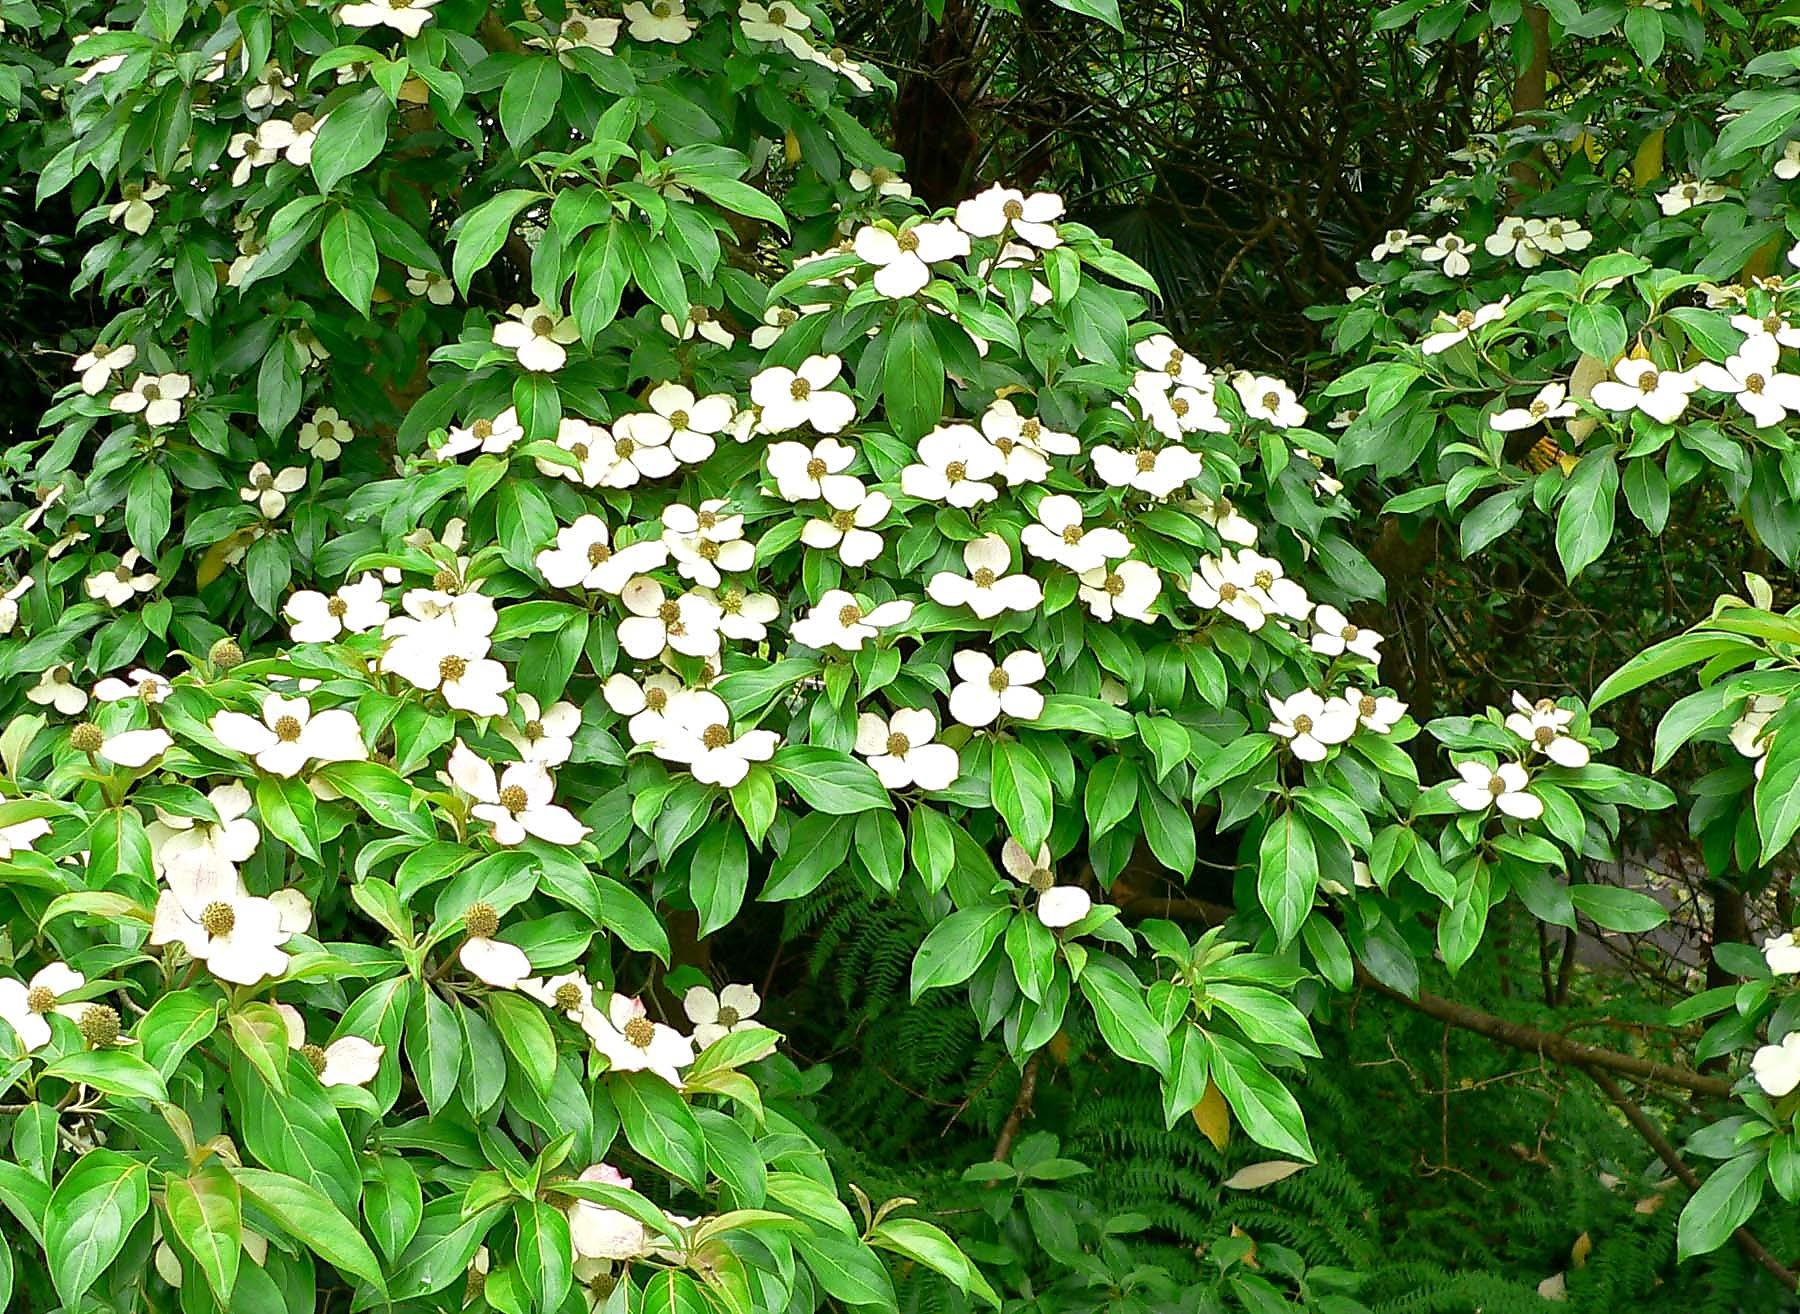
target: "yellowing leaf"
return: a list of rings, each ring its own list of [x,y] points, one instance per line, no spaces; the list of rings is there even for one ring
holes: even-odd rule
[[[1229,1108],[1220,1089],[1209,1077],[1202,1099],[1191,1109],[1191,1115],[1199,1131],[1222,1153],[1229,1143],[1231,1123]]]
[[[787,163],[791,166],[799,163],[802,157],[802,146],[797,136],[791,129],[785,135],[785,155]]]
[[[1634,155],[1633,168],[1633,186],[1642,187],[1663,173],[1663,153],[1665,129],[1658,128],[1647,135],[1639,145]]]
[[[1223,1187],[1238,1190],[1254,1190],[1283,1180],[1311,1166],[1297,1161],[1285,1160],[1268,1160],[1248,1165],[1224,1181]]]
[[[1571,1262],[1576,1267],[1583,1267],[1592,1251],[1594,1244],[1588,1232],[1583,1232],[1575,1241],[1571,1248]]]

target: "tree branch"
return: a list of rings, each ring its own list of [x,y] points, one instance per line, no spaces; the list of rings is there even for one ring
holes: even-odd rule
[[[1638,1104],[1632,1101],[1608,1073],[1590,1064],[1584,1069],[1680,1181],[1691,1191],[1700,1189],[1701,1180],[1682,1158],[1676,1148]],[[1771,1254],[1746,1227],[1741,1226],[1732,1234],[1741,1249],[1791,1291],[1800,1289],[1800,1278]]]
[[[1730,1094],[1730,1083],[1725,1079],[1572,1040],[1559,1034],[1522,1024],[1423,991],[1414,999],[1378,981],[1360,963],[1356,967],[1357,981],[1439,1021],[1566,1064],[1606,1069],[1646,1081],[1681,1087],[1701,1095],[1724,1098]]]
[[[1001,1128],[991,1159],[995,1162],[1004,1162],[1009,1155],[1025,1118],[1029,1115],[1032,1107],[1042,1055],[1042,1050],[1032,1055],[1023,1069],[1019,1090],[1013,1106]]]

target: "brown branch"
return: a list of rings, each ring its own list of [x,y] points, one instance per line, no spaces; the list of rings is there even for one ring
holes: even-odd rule
[[[1691,1191],[1700,1189],[1701,1180],[1659,1128],[1637,1104],[1629,1098],[1610,1074],[1588,1065],[1585,1070],[1680,1181]],[[1741,1249],[1791,1291],[1800,1289],[1800,1278],[1771,1254],[1745,1226],[1739,1226],[1733,1235]]]
[[[1397,1000],[1418,1011],[1443,1022],[1566,1064],[1607,1069],[1642,1080],[1681,1087],[1700,1095],[1727,1098],[1731,1083],[1721,1078],[1580,1042],[1421,991],[1415,999],[1378,981],[1359,963],[1356,968],[1357,982]]]
[[[1014,1103],[1001,1128],[991,1159],[995,1162],[1004,1162],[1009,1155],[1025,1118],[1030,1114],[1035,1095],[1038,1074],[1043,1052],[1038,1050],[1027,1062],[1022,1072],[1020,1087]]]

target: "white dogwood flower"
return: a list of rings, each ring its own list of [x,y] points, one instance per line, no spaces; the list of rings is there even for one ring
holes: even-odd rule
[[[612,1262],[635,1259],[649,1249],[646,1226],[631,1215],[593,1201],[576,1199],[564,1208],[578,1273],[584,1264],[606,1265],[609,1277]],[[634,1182],[607,1164],[597,1164],[583,1170],[577,1179],[630,1190]],[[591,1015],[598,1017],[597,1010],[590,1010]],[[595,1314],[589,1301],[590,1314]]]
[[[618,595],[634,577],[663,566],[669,551],[661,539],[651,539],[617,548],[611,546],[609,529],[600,517],[590,514],[579,517],[574,523],[559,530],[553,547],[539,551],[533,561],[548,584],[555,588],[580,588]]]
[[[720,615],[716,605],[693,590],[669,599],[660,583],[642,575],[630,581],[619,595],[631,615],[619,623],[617,633],[621,648],[638,660],[655,660],[668,650],[694,657],[714,657],[720,652]]]
[[[281,949],[304,926],[276,900],[215,887],[212,879],[172,870],[156,905],[149,941],[151,946],[178,943],[195,959],[203,962],[215,977],[234,984],[249,985],[284,974],[291,957]]]
[[[936,427],[919,441],[917,451],[918,461],[901,469],[901,490],[908,496],[967,509],[996,499],[999,491],[987,481],[999,473],[1000,455],[979,429],[963,422]]]
[[[154,179],[146,183],[126,183],[121,188],[121,200],[109,207],[107,217],[109,222],[123,226],[127,231],[140,236],[147,232],[154,218],[153,203],[168,194],[170,189],[165,183]]]
[[[1057,885],[1052,857],[1048,845],[1041,845],[1035,856],[1015,839],[1009,836],[1002,848],[1002,867],[1009,877],[1033,890],[1037,896],[1035,911],[1041,923],[1049,929],[1059,929],[1079,922],[1092,908],[1092,898],[1079,885]]]
[[[1649,359],[1623,358],[1612,367],[1616,380],[1604,380],[1594,385],[1591,395],[1595,404],[1613,411],[1639,410],[1664,424],[1673,424],[1685,411],[1692,393],[1699,384],[1692,373],[1660,369]]]
[[[627,728],[634,745],[654,745],[660,741],[664,732],[664,719],[672,701],[685,692],[681,682],[671,674],[660,672],[649,675],[641,683],[621,671],[609,677],[602,686],[603,697],[611,710],[629,718]]]
[[[468,906],[463,913],[465,938],[458,950],[458,960],[465,969],[485,984],[498,989],[515,989],[531,975],[531,964],[523,951],[513,944],[498,939],[499,917],[495,907],[478,901]]]
[[[1743,313],[1732,315],[1730,324],[1748,337],[1763,335],[1773,337],[1781,346],[1800,347],[1800,325],[1791,324],[1781,313],[1771,310],[1760,318]]]
[[[896,299],[910,297],[925,287],[932,277],[930,265],[968,255],[970,251],[969,236],[949,220],[919,222],[895,231],[875,225],[864,226],[856,233],[852,249],[859,258],[876,268],[872,284],[885,298]]]
[[[887,790],[899,790],[915,786],[927,792],[947,788],[960,774],[959,757],[955,748],[934,742],[938,727],[933,712],[923,709],[901,709],[886,718],[868,711],[858,715],[855,749],[868,763]]]
[[[1554,707],[1548,713],[1540,712],[1534,707],[1530,712],[1516,711],[1507,715],[1505,721],[1506,728],[1529,745],[1532,751],[1539,752],[1558,765],[1575,768],[1587,765],[1590,759],[1590,751],[1585,744],[1564,732],[1572,713]]]
[[[720,613],[719,629],[724,636],[735,641],[758,643],[767,637],[767,624],[780,614],[780,605],[776,598],[767,594],[748,592],[734,584],[720,590],[698,589],[698,593],[716,606]]]
[[[449,705],[477,716],[503,716],[506,711],[505,692],[513,686],[504,665],[488,656],[492,623],[483,628],[457,624],[452,610],[436,621],[418,621],[400,628],[405,618],[390,620],[385,631],[392,639],[378,663],[382,671],[397,674],[418,689],[440,692]]]
[[[1491,417],[1489,423],[1493,430],[1501,432],[1516,432],[1553,419],[1563,419],[1576,415],[1578,407],[1575,401],[1567,398],[1566,386],[1558,382],[1552,382],[1543,386],[1526,406],[1505,409]]]
[[[1764,938],[1761,948],[1765,961],[1771,973],[1776,976],[1790,976],[1800,972],[1800,945],[1796,944],[1794,931],[1787,931],[1778,936]]]
[[[1284,700],[1266,694],[1273,718],[1268,728],[1269,732],[1287,740],[1289,748],[1298,759],[1310,762],[1323,761],[1329,747],[1346,741],[1355,733],[1358,723],[1358,711],[1341,698],[1325,699],[1312,690],[1301,690]]]
[[[1730,355],[1722,365],[1709,361],[1702,362],[1693,369],[1692,376],[1699,386],[1718,392],[1731,394],[1760,429],[1782,423],[1790,412],[1800,412],[1800,375],[1778,373],[1780,345],[1774,336],[1759,334],[1746,338],[1735,355]]]
[[[86,708],[89,698],[88,692],[74,680],[72,666],[65,663],[52,666],[44,671],[35,685],[26,691],[28,701],[40,706],[48,706],[65,715],[76,715]]]
[[[1433,331],[1424,338],[1420,344],[1422,352],[1427,356],[1440,354],[1466,339],[1475,331],[1502,318],[1511,298],[1503,298],[1500,302],[1485,305],[1475,310],[1462,309],[1455,313],[1440,312],[1433,321]]]
[[[891,499],[883,492],[866,490],[860,480],[850,476],[825,475],[825,499],[831,508],[829,516],[808,518],[802,530],[801,541],[808,547],[823,550],[835,550],[845,566],[860,567],[878,556],[883,546],[882,535],[873,528],[888,516],[892,508]]]
[[[1000,471],[1009,487],[1041,482],[1048,476],[1050,455],[1078,455],[1082,447],[1074,435],[1049,428],[1038,417],[1021,415],[1009,399],[1001,398],[992,403],[980,418],[981,430],[1000,457]]]
[[[1215,530],[1223,542],[1244,546],[1252,546],[1257,542],[1259,534],[1257,526],[1241,514],[1228,498],[1197,494],[1184,504],[1203,522]]]
[[[79,376],[82,390],[88,396],[96,395],[108,387],[113,373],[122,371],[136,360],[137,348],[129,343],[111,347],[98,341],[92,348],[78,357],[74,367]]]
[[[1059,564],[1079,574],[1103,568],[1109,561],[1129,556],[1132,544],[1121,531],[1107,526],[1084,527],[1081,507],[1074,497],[1064,494],[1053,494],[1042,499],[1036,509],[1037,523],[1025,527],[1021,533],[1021,545],[1034,556]]]
[[[521,366],[533,372],[554,372],[561,369],[567,360],[566,345],[579,340],[580,334],[573,317],[561,315],[560,310],[537,301],[528,307],[515,304],[508,308],[508,318],[494,328],[492,338],[495,345],[512,350]]]
[[[1371,251],[1370,260],[1381,261],[1393,255],[1403,254],[1409,247],[1424,244],[1428,239],[1422,234],[1413,234],[1404,229],[1391,229],[1386,231],[1381,241]]]
[[[1313,633],[1309,644],[1313,650],[1327,656],[1336,657],[1348,652],[1374,663],[1380,663],[1379,647],[1383,636],[1372,630],[1357,626],[1330,604],[1320,604],[1312,615]]]
[[[559,766],[568,760],[572,752],[572,739],[582,723],[580,710],[570,702],[558,701],[543,709],[531,694],[515,692],[515,701],[524,723],[516,726],[509,718],[496,722],[496,729],[518,752],[522,761],[538,763],[547,768]]]
[[[696,464],[710,457],[716,448],[716,435],[727,430],[737,410],[730,395],[719,393],[697,398],[691,389],[671,381],[658,384],[645,398],[652,411],[632,416],[632,435],[642,440],[642,430],[660,425],[667,429],[662,438],[678,461],[687,464]]]
[[[1483,812],[1495,805],[1508,816],[1528,820],[1541,816],[1544,807],[1540,798],[1528,792],[1529,778],[1523,766],[1516,762],[1505,762],[1495,769],[1477,761],[1460,763],[1457,769],[1461,780],[1448,790],[1450,799],[1466,811]]]
[[[1423,248],[1420,253],[1425,262],[1440,263],[1445,275],[1451,277],[1461,277],[1471,271],[1468,253],[1474,249],[1473,245],[1455,233],[1448,233]]]
[[[710,589],[716,589],[722,581],[721,571],[738,573],[750,570],[755,565],[755,545],[743,538],[743,515],[725,513],[726,499],[708,499],[696,509],[681,503],[672,503],[663,510],[663,541],[676,561],[679,575]]]
[[[298,435],[298,444],[301,450],[320,460],[330,461],[338,457],[345,446],[354,439],[354,429],[333,407],[321,407],[314,412],[310,420],[301,426]]]
[[[498,776],[493,765],[471,752],[459,737],[450,756],[447,769],[453,784],[476,801],[470,815],[490,824],[495,841],[504,846],[516,846],[531,836],[562,847],[578,843],[590,830],[563,807],[553,802],[553,781],[542,763],[530,760],[509,765]]]
[[[1213,383],[1207,367],[1195,357],[1186,352],[1167,334],[1155,334],[1134,344],[1134,356],[1148,370],[1164,375],[1169,381],[1164,390],[1179,385],[1210,393]]]
[[[595,1010],[584,1019],[584,1028],[596,1049],[610,1061],[611,1069],[617,1071],[650,1071],[678,1088],[681,1084],[680,1070],[694,1061],[694,1042],[667,1025],[649,1020],[641,1000],[614,992],[605,1011]]]
[[[1552,217],[1543,221],[1539,230],[1533,237],[1534,244],[1548,254],[1560,254],[1583,251],[1592,243],[1593,235],[1579,223],[1573,220]]]
[[[674,473],[680,462],[667,444],[671,432],[665,421],[653,414],[641,412],[619,417],[610,433],[598,426],[591,426],[593,469],[598,473],[593,483],[604,488],[630,488],[645,479],[663,479]]]
[[[961,724],[977,729],[991,725],[1003,714],[1015,720],[1032,721],[1042,714],[1045,696],[1033,687],[1047,672],[1041,655],[1028,649],[1017,650],[996,663],[993,658],[978,650],[964,649],[955,653],[951,665],[961,681],[952,688],[949,700],[950,714]]]
[[[697,26],[696,21],[685,14],[684,0],[631,0],[621,11],[633,39],[674,44],[684,43],[692,36]]]
[[[9,1025],[27,1054],[48,1045],[53,1035],[46,1017],[58,1010],[62,997],[80,989],[86,982],[84,975],[61,962],[54,962],[39,970],[27,981],[0,978],[0,1020]]]
[[[142,557],[136,548],[126,550],[117,567],[97,573],[85,580],[84,587],[89,597],[116,608],[125,605],[137,595],[155,589],[160,582],[160,577],[153,572],[140,572],[135,569]],[[21,591],[29,585],[29,579],[21,581]]]
[[[107,677],[94,686],[93,695],[98,701],[109,703],[135,699],[149,705],[158,704],[166,698],[172,687],[166,679],[155,673],[142,668],[134,668],[128,674],[128,679],[123,680],[116,677]]]
[[[1279,561],[1245,549],[1237,554],[1221,553],[1221,560],[1241,586],[1255,589],[1259,601],[1265,611],[1295,620],[1305,620],[1312,608],[1312,603],[1299,583],[1285,577],[1284,569]]]
[[[1151,609],[1162,590],[1161,574],[1146,562],[1128,559],[1109,567],[1103,566],[1079,573],[1078,596],[1097,620],[1108,622],[1119,616],[1145,621],[1152,620]]]
[[[793,640],[807,647],[822,651],[832,648],[854,651],[860,650],[866,641],[876,637],[882,629],[906,623],[912,615],[914,603],[903,600],[893,600],[868,609],[848,591],[833,589],[825,592],[807,616],[794,622],[792,629]]]
[[[262,151],[282,155],[291,164],[303,168],[310,165],[317,134],[327,120],[328,115],[317,116],[300,111],[287,120],[270,118],[257,127],[256,141]],[[379,3],[367,6],[372,9],[382,9],[386,6]]]
[[[769,474],[775,481],[777,495],[789,502],[823,498],[830,501],[833,486],[848,490],[853,484],[857,496],[851,504],[861,501],[862,483],[854,477],[842,473],[855,460],[856,450],[834,438],[825,438],[809,446],[800,442],[784,441],[771,444],[766,453]]]
[[[0,597],[0,635],[11,633],[18,623],[20,611],[19,600],[34,586],[33,576],[25,575]],[[91,577],[86,583],[87,593],[94,598],[120,596],[122,601],[129,600],[135,590],[129,584],[133,578],[127,567],[125,576],[126,588],[121,596],[118,591],[117,571]],[[158,577],[151,575],[149,587],[154,587]],[[128,558],[135,558],[135,548],[126,554]],[[53,557],[57,555],[54,550],[49,554]]]
[[[1095,472],[1107,486],[1115,488],[1132,488],[1158,499],[1165,499],[1201,473],[1202,461],[1200,454],[1182,446],[1174,445],[1158,448],[1140,447],[1128,452],[1105,445],[1095,446],[1091,454]]]
[[[780,1],[766,5],[746,0],[739,7],[740,28],[748,39],[762,42],[782,44],[798,57],[807,58],[813,48],[802,34],[811,26],[811,17],[793,4]]]
[[[424,26],[432,17],[431,10],[439,0],[362,0],[339,8],[337,18],[349,26],[366,28],[380,26],[390,27],[409,39],[418,37]]]
[[[1293,390],[1280,380],[1264,375],[1238,374],[1233,380],[1233,386],[1246,412],[1251,418],[1262,419],[1278,428],[1290,428],[1305,425],[1308,413],[1299,403]]]
[[[1046,250],[1062,243],[1054,223],[1063,215],[1065,207],[1062,197],[1056,193],[1038,192],[1028,195],[1018,190],[996,184],[977,195],[958,204],[955,214],[955,224],[970,236],[982,238],[1001,238],[1009,231],[1033,247]]]
[[[1696,206],[1713,203],[1726,198],[1727,189],[1718,184],[1699,182],[1690,179],[1677,183],[1658,195],[1657,200],[1662,213],[1666,217],[1676,216]]]
[[[439,460],[450,460],[474,450],[494,454],[506,452],[524,437],[524,430],[514,407],[507,407],[492,418],[478,418],[466,426],[452,426],[447,432],[446,440],[435,450]]]
[[[1800,1086],[1800,1031],[1790,1031],[1779,1043],[1760,1046],[1751,1059],[1751,1071],[1756,1081],[1765,1094],[1773,1098],[1784,1097]]]
[[[182,401],[191,391],[191,378],[183,373],[166,373],[161,375],[139,374],[131,389],[117,394],[110,399],[109,408],[116,412],[142,415],[147,424],[157,428],[179,422],[183,413]]]
[[[250,468],[245,485],[238,490],[241,500],[255,504],[266,519],[273,519],[281,515],[287,506],[288,494],[298,491],[306,486],[308,472],[302,467],[289,467],[274,473],[266,462],[258,461]]]
[[[718,319],[710,307],[692,303],[678,322],[675,316],[665,312],[660,317],[659,323],[663,330],[680,342],[691,341],[697,337],[728,349],[735,343],[735,337],[722,321]]]
[[[1265,596],[1253,587],[1242,582],[1243,571],[1237,569],[1228,552],[1224,560],[1211,556],[1201,557],[1185,591],[1190,600],[1203,609],[1220,611],[1253,632],[1262,629],[1268,614],[1264,606]]]
[[[311,761],[336,762],[364,760],[368,755],[354,713],[339,708],[315,714],[304,697],[287,698],[275,692],[264,697],[260,720],[238,711],[215,712],[209,724],[213,733],[227,748],[253,757],[259,769],[283,777],[293,777]]]
[[[728,984],[716,994],[707,986],[696,986],[689,989],[683,997],[683,1008],[690,1022],[694,1024],[693,1039],[698,1048],[704,1049],[725,1035],[751,1026],[762,1001],[753,987],[743,984]]]
[[[354,583],[347,583],[331,594],[308,590],[292,593],[283,606],[283,615],[290,621],[290,638],[297,643],[330,642],[344,633],[360,634],[381,626],[389,619],[390,609],[383,596],[383,580],[372,571],[366,571]]]
[[[1012,565],[1011,549],[1004,538],[996,534],[988,534],[964,544],[962,555],[968,572],[965,576],[948,571],[938,572],[927,584],[926,593],[934,601],[945,606],[966,606],[980,619],[991,619],[1005,611],[1026,612],[1041,606],[1044,597],[1041,583],[1026,573],[1007,575]]]
[[[1514,217],[1501,221],[1499,228],[1484,240],[1483,246],[1487,253],[1500,259],[1513,258],[1521,268],[1534,268],[1543,262],[1544,250],[1538,239],[1543,235],[1545,227],[1543,221],[1534,218]]]
[[[406,271],[405,289],[412,295],[423,297],[433,305],[444,306],[451,304],[456,296],[455,284],[451,279],[438,272],[408,265]]]
[[[1379,734],[1388,734],[1407,710],[1407,704],[1393,697],[1361,689],[1355,686],[1346,686],[1342,696],[1343,702],[1355,712],[1358,723],[1364,728]]]
[[[298,1009],[278,1002],[275,1006],[285,1025],[289,1048],[301,1053],[322,1086],[365,1086],[377,1075],[386,1048],[359,1037],[346,1035],[322,1047],[306,1042],[304,1021]]]
[[[860,192],[875,191],[878,196],[909,198],[912,194],[911,186],[900,176],[882,166],[866,170],[859,166],[852,169],[849,176],[849,182],[853,189]]]
[[[156,875],[165,879],[170,871],[180,871],[193,880],[217,879],[220,888],[236,889],[236,869],[253,855],[260,841],[260,829],[249,816],[253,800],[250,790],[241,783],[234,781],[210,789],[207,798],[218,820],[214,821],[173,813],[158,807],[155,818],[146,826]]]
[[[839,377],[842,360],[836,356],[812,355],[802,362],[797,370],[773,365],[753,376],[750,386],[751,399],[761,410],[759,426],[765,433],[782,433],[807,425],[822,434],[837,434],[856,418],[856,402],[850,395],[830,389],[829,385]]]

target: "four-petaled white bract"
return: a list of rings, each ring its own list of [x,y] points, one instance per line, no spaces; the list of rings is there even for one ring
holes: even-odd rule
[[[1082,509],[1077,499],[1065,494],[1051,494],[1039,502],[1036,512],[1038,523],[1026,526],[1021,532],[1021,545],[1037,558],[1054,562],[1078,574],[1103,568],[1110,562],[1128,556],[1133,548],[1123,532],[1109,526],[1085,526]]]
[[[1800,1031],[1789,1031],[1779,1043],[1766,1045],[1757,1049],[1751,1060],[1751,1071],[1757,1084],[1766,1095],[1778,1099],[1786,1096],[1800,1086]]]
[[[362,760],[368,755],[354,713],[339,708],[315,714],[304,697],[289,698],[273,692],[264,697],[259,719],[234,710],[216,712],[209,725],[215,735],[228,749],[252,756],[259,769],[283,777],[293,777],[312,761],[326,763]]]
[[[816,355],[806,358],[796,370],[773,365],[751,378],[750,398],[760,410],[759,428],[765,433],[782,433],[808,425],[821,434],[836,434],[856,418],[856,402],[849,394],[830,389],[829,385],[839,377],[841,362],[838,357]]]
[[[959,204],[955,214],[955,224],[970,236],[987,239],[1001,237],[1008,231],[1033,247],[1045,249],[1062,244],[1055,222],[1064,214],[1064,200],[1055,193],[1039,192],[1028,195],[1018,190],[997,183],[985,191]]]
[[[914,787],[927,791],[946,789],[958,776],[961,767],[956,749],[934,741],[938,729],[936,717],[927,709],[899,709],[887,718],[873,712],[862,712],[858,717],[855,750],[866,759],[886,789],[897,790]]]
[[[883,629],[905,623],[912,615],[914,603],[908,600],[896,600],[868,607],[847,591],[834,589],[825,591],[808,615],[795,621],[790,632],[797,643],[820,650],[835,648],[853,651],[861,649],[865,641],[876,637]]]
[[[756,990],[747,984],[727,984],[716,994],[706,986],[694,986],[683,995],[683,1010],[694,1027],[693,1036],[695,1046],[702,1050],[725,1035],[752,1025],[762,1002]]]
[[[583,1025],[595,1048],[609,1060],[613,1071],[649,1071],[676,1087],[681,1085],[681,1069],[691,1065],[695,1056],[694,1041],[662,1023],[650,1020],[642,1001],[619,993],[613,993],[604,1012],[596,1010],[585,1016]]]
[[[1479,761],[1467,761],[1457,766],[1461,781],[1448,789],[1449,797],[1460,807],[1471,812],[1483,812],[1494,806],[1510,817],[1528,820],[1542,816],[1543,800],[1528,792],[1529,778],[1523,766],[1516,762],[1507,762],[1494,769]]]
[[[0,1020],[8,1024],[27,1054],[51,1043],[52,1031],[46,1017],[54,1011],[67,1012],[59,1003],[61,997],[81,989],[85,982],[84,975],[61,962],[53,962],[40,969],[26,981],[0,978]]]
[[[1660,368],[1650,359],[1625,357],[1612,366],[1615,380],[1604,380],[1594,385],[1591,396],[1596,405],[1615,411],[1639,410],[1662,423],[1672,424],[1684,413],[1698,384],[1692,373]]]
[[[554,783],[542,762],[530,760],[508,765],[498,774],[492,765],[475,754],[459,739],[450,754],[447,770],[451,781],[475,802],[470,815],[489,824],[495,841],[504,846],[517,846],[529,836],[562,847],[578,843],[590,830],[566,809],[553,802]]]
[[[1042,714],[1045,704],[1044,695],[1033,686],[1047,674],[1042,656],[1027,649],[1015,651],[998,660],[975,649],[962,649],[955,653],[951,663],[959,682],[951,690],[949,705],[952,716],[960,723],[977,729],[992,725],[1002,714],[1019,721],[1032,721]]]
[[[1313,690],[1301,690],[1284,699],[1266,695],[1273,719],[1268,727],[1270,732],[1286,740],[1289,750],[1302,761],[1315,762],[1324,760],[1330,747],[1349,740],[1358,728],[1358,711],[1342,697],[1325,698]]]
[[[927,596],[945,606],[969,608],[979,619],[991,619],[1007,611],[1026,612],[1036,609],[1043,601],[1043,585],[1028,573],[1008,574],[1012,567],[1012,551],[1004,538],[996,534],[989,534],[965,543],[962,553],[967,574],[944,571],[933,576],[926,585]]]
[[[1051,853],[1047,844],[1041,845],[1035,856],[1014,838],[1009,837],[1002,848],[1001,865],[1010,877],[1037,892],[1035,913],[1041,923],[1049,929],[1063,929],[1083,919],[1092,908],[1092,897],[1078,885],[1056,885]]]

